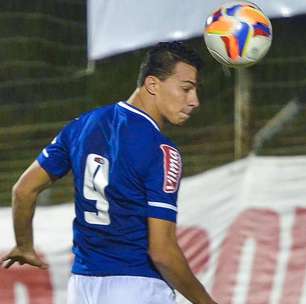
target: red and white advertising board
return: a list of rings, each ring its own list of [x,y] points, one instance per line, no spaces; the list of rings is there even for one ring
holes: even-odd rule
[[[178,240],[192,269],[220,304],[306,304],[306,286],[305,282],[306,262],[306,157],[250,157],[187,179],[183,179],[179,197]],[[16,266],[8,270],[0,269],[0,304],[64,304],[66,299],[66,289],[72,258],[70,251],[72,234],[73,204],[66,204],[59,206],[38,208],[34,219],[35,242],[38,251],[50,265],[49,270],[45,271],[27,266]],[[0,251],[2,256],[14,243],[10,208],[1,208],[0,213]],[[178,295],[177,300],[179,304],[190,303]]]

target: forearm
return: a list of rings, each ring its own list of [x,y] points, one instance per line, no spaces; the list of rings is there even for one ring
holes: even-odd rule
[[[182,294],[194,304],[211,304],[215,303],[210,297],[201,283],[197,279],[193,274],[189,267],[187,262],[181,250],[176,244],[167,249],[166,258],[162,262],[158,262],[158,261],[154,263],[157,268],[168,283]]]
[[[18,247],[27,249],[33,247],[33,236],[32,221],[34,213],[35,206],[38,193],[32,192],[22,193],[14,188],[12,197],[13,219],[15,235],[16,243]]]

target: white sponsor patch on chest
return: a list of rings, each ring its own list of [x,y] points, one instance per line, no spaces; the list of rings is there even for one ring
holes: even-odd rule
[[[177,191],[179,183],[181,177],[182,165],[180,154],[176,149],[168,145],[163,144],[159,146],[162,149],[164,157],[164,180],[163,191],[167,193],[172,193]]]

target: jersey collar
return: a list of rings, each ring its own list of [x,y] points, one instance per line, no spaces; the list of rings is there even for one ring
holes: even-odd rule
[[[156,122],[147,114],[139,109],[133,106],[132,105],[122,101],[118,103],[118,105],[130,111],[138,114],[142,116],[148,120],[159,132],[160,130],[160,129]]]

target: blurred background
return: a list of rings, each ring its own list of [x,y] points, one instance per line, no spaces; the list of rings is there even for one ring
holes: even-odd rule
[[[135,88],[138,68],[146,49],[136,50],[96,61],[94,68],[87,63],[86,1],[76,0],[37,0],[27,1],[0,1],[0,57],[1,61],[0,86],[0,205],[5,206],[9,205],[11,188],[21,173],[36,157],[66,123],[83,112],[102,105],[127,99]],[[246,155],[251,151],[254,144],[255,135],[276,115],[281,111],[281,124],[272,124],[271,133],[263,143],[257,143],[255,152],[259,155],[301,155],[306,153],[306,116],[301,97],[306,87],[306,42],[305,35],[306,19],[305,15],[286,18],[272,19],[274,37],[271,49],[265,58],[257,65],[248,69],[247,76],[223,67],[212,59],[205,47],[202,37],[194,37],[186,42],[193,47],[201,54],[205,63],[199,94],[202,105],[200,109],[184,128],[170,127],[165,131],[178,145],[182,152],[184,164],[184,176],[190,176],[233,161]],[[239,91],[238,78],[247,77],[248,116],[243,127],[246,131],[243,150],[238,153],[235,149],[235,100]],[[71,176],[67,176],[41,195],[39,204],[55,204],[73,200],[71,182]]]
[[[306,40],[305,35],[306,15],[289,14],[285,4],[303,7],[302,0],[260,1],[268,8],[275,7],[288,17],[272,18],[273,34],[272,47],[264,59],[254,66],[243,70],[228,69],[217,63],[208,53],[201,34],[191,36],[186,43],[197,50],[205,64],[198,93],[201,101],[201,107],[184,127],[169,127],[164,131],[181,149],[184,165],[184,177],[180,191],[178,241],[193,271],[217,298],[219,303],[252,304],[306,304],[306,234],[305,184],[306,160]],[[85,0],[9,0],[0,3],[0,207],[10,206],[10,190],[21,174],[67,122],[88,110],[128,98],[135,88],[139,65],[146,51],[142,48],[88,62],[87,39],[87,4]],[[61,204],[73,201],[72,176],[68,175],[40,195],[38,204],[45,207],[37,209],[34,222],[35,245],[40,255],[50,263],[49,272],[44,272],[28,266],[16,266],[7,271],[0,267],[0,303],[28,303],[61,304],[66,302],[66,289],[72,259],[71,250],[71,223],[73,219],[73,204]],[[15,244],[11,220],[11,208],[0,208],[0,256]],[[109,9],[111,1],[89,0]],[[120,0],[119,10],[124,11],[123,4],[138,3],[134,0]],[[175,7],[183,12],[182,6],[197,2],[203,4],[200,0],[191,0]],[[205,1],[205,5],[218,6],[219,0]],[[166,0],[167,9],[174,0]],[[276,157],[246,157],[254,155]],[[178,303],[188,303],[180,297]],[[149,2],[138,2],[145,7]],[[298,155],[302,157],[279,157]],[[195,11],[191,6],[188,13]],[[115,34],[111,39],[119,39]]]

